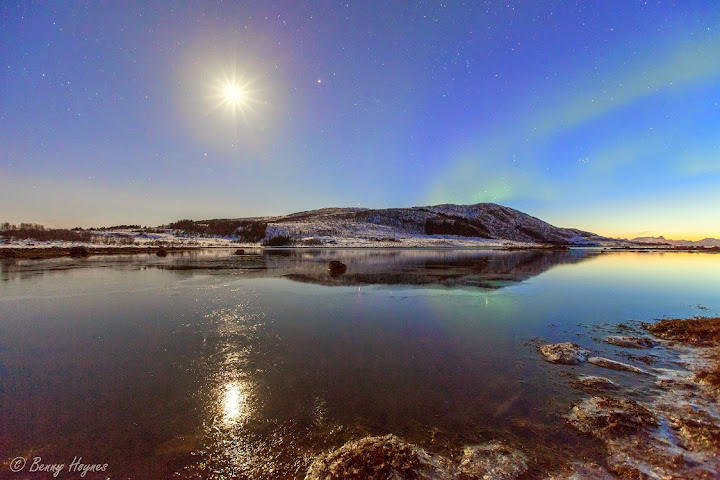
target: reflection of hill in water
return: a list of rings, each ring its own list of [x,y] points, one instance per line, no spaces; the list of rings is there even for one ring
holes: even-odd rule
[[[548,270],[557,265],[575,263],[589,258],[594,254],[584,251],[536,251],[417,251],[377,252],[370,255],[354,252],[340,252],[336,255],[322,259],[328,261],[332,259],[339,260],[347,265],[347,273],[337,276],[331,276],[327,270],[327,262],[322,262],[319,269],[317,264],[305,271],[286,272],[285,277],[295,281],[325,285],[418,285],[467,286],[485,288],[500,288],[508,284],[525,280]],[[321,259],[316,259],[313,263],[317,263]]]
[[[537,250],[508,251],[492,250],[443,250],[391,249],[386,250],[352,249],[269,249],[253,251],[250,255],[236,256],[225,253],[201,257],[181,257],[173,261],[156,264],[158,268],[177,271],[189,270],[198,271],[242,271],[251,276],[274,277],[282,276],[294,281],[331,286],[378,285],[419,285],[464,286],[486,288],[497,288],[535,276],[557,265],[578,262],[591,257],[594,253],[578,250],[559,251]],[[328,265],[331,260],[338,260],[348,266],[345,274],[330,276]]]
[[[535,276],[557,265],[578,262],[598,254],[581,250],[555,251],[532,250],[512,251],[488,250],[359,249],[248,249],[246,255],[233,255],[234,250],[214,249],[198,251],[175,253],[162,258],[152,255],[122,256],[100,256],[83,259],[60,258],[56,259],[24,261],[16,260],[0,263],[0,280],[6,280],[64,273],[80,268],[109,267],[128,269],[156,268],[191,275],[195,272],[223,274],[236,272],[251,277],[283,277],[300,282],[332,286],[373,285],[417,285],[468,286],[486,288],[497,288]],[[331,260],[338,260],[348,266],[344,274],[332,277],[327,269]]]

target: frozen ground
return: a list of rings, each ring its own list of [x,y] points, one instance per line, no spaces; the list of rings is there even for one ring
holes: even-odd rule
[[[320,230],[326,235],[303,235],[310,230],[311,225],[299,222],[291,225],[267,225],[270,236],[289,235],[295,239],[294,247],[407,247],[436,248],[459,247],[463,248],[502,247],[532,247],[537,245],[532,243],[493,239],[444,235],[429,236],[416,234],[398,234],[389,227],[377,225],[375,229],[359,229],[354,232],[342,232],[353,236],[334,236],[328,227]],[[94,238],[93,242],[41,241],[29,239],[14,241],[7,243],[0,239],[0,248],[67,248],[78,245],[96,248],[111,247],[150,247],[154,246],[211,248],[216,247],[258,247],[259,243],[248,243],[232,237],[217,237],[189,236],[170,231],[155,233],[140,233],[135,230],[114,230],[92,231]]]

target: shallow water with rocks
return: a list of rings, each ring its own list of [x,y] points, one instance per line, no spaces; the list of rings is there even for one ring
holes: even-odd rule
[[[720,313],[720,255],[685,253],[635,253],[588,250],[553,251],[354,249],[252,250],[216,249],[195,252],[38,260],[2,260],[0,268],[0,478],[32,478],[28,472],[11,473],[11,461],[16,457],[68,464],[78,455],[86,462],[109,465],[103,474],[90,472],[83,478],[304,478],[310,472],[322,472],[322,459],[343,459],[343,446],[380,438],[396,438],[402,454],[398,472],[429,459],[454,478],[539,478],[610,478],[642,472],[651,478],[668,465],[703,479],[708,452],[716,451],[713,403],[692,380],[691,368],[700,360],[697,351],[650,338],[642,322]],[[586,351],[578,362],[546,362],[541,347],[569,342]],[[640,456],[651,441],[668,444],[656,461]],[[710,418],[686,410],[703,401]],[[341,261],[347,269],[331,276],[329,262]]]

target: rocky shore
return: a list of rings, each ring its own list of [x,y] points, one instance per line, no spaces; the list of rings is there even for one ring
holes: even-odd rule
[[[582,433],[596,437],[604,443],[606,462],[602,469],[607,478],[678,479],[684,478],[711,479],[720,477],[720,411],[718,404],[720,393],[720,318],[693,318],[687,319],[664,320],[643,326],[646,331],[654,336],[611,336],[604,339],[606,343],[620,347],[636,349],[664,349],[675,353],[677,359],[672,367],[644,368],[600,357],[592,357],[581,347],[571,343],[543,345],[538,349],[546,360],[553,363],[581,363],[585,361],[599,367],[653,377],[652,386],[646,389],[625,387],[603,377],[582,375],[571,382],[574,387],[591,394],[571,409],[567,417],[570,424]],[[564,355],[558,356],[556,351],[562,351]],[[561,362],[568,359],[574,362]]]
[[[568,425],[585,435],[599,439],[605,460],[601,465],[571,461],[562,469],[538,478],[553,479],[717,479],[720,475],[720,318],[694,318],[662,321],[644,326],[645,334],[606,337],[604,342],[620,348],[665,350],[677,359],[671,366],[640,367],[593,355],[591,350],[570,342],[540,345],[538,350],[543,359],[562,368],[569,365],[581,368],[585,364],[651,379],[649,387],[627,386],[600,375],[574,374],[569,384],[587,395],[566,414]],[[317,455],[307,471],[306,480],[323,480],[353,478],[376,479],[434,479],[483,480],[529,478],[532,458],[529,446],[506,444],[501,440],[466,446],[458,458],[449,458],[434,454],[392,435],[366,437]]]
[[[393,435],[367,437],[357,441],[349,442],[341,447],[318,456],[311,465],[305,478],[306,480],[355,479],[414,479],[423,480],[478,479],[506,479],[516,478],[527,470],[528,459],[522,452],[502,443],[494,442],[464,447],[461,460],[455,462],[442,456],[434,455],[415,445],[408,443]]]
[[[126,246],[122,247],[104,246],[77,246],[73,247],[24,248],[0,248],[0,258],[38,260],[42,259],[66,257],[85,257],[99,255],[125,255],[148,254],[156,254],[161,251],[170,252],[179,252],[195,250],[207,247],[170,247],[148,246]]]

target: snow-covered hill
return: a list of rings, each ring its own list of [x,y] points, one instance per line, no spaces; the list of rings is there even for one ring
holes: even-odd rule
[[[576,229],[560,228],[514,209],[491,203],[480,203],[472,205],[460,205],[448,204],[419,207],[380,209],[344,208],[328,208],[273,217],[258,217],[236,220],[254,225],[262,224],[266,226],[265,239],[288,237],[301,244],[320,244],[347,246],[391,245],[434,246],[463,246],[508,244],[598,245],[615,242],[612,239]]]
[[[266,246],[417,247],[528,247],[540,245],[616,246],[628,243],[575,229],[560,228],[514,209],[491,203],[481,203],[473,205],[460,205],[448,204],[418,207],[382,209],[350,208],[330,208],[292,213],[288,215],[229,219],[194,220],[184,219],[162,227],[117,226],[78,232],[60,231],[64,234],[76,233],[80,238],[74,240],[34,237],[22,229],[15,237],[0,238],[0,248],[32,248],[55,247],[65,248],[77,244],[84,244],[96,247],[132,246],[136,247],[159,246],[189,247],[214,246]],[[49,235],[42,227],[38,232]]]

